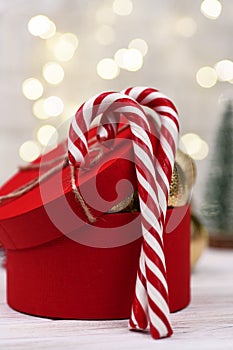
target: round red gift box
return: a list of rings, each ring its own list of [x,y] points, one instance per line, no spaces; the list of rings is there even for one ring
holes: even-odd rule
[[[129,318],[134,289],[141,242],[140,238],[126,245],[110,248],[98,248],[90,247],[80,244],[65,236],[60,237],[35,247],[19,249],[7,249],[7,298],[10,306],[19,311],[34,315],[55,318],[80,319],[116,319]],[[167,221],[171,215],[177,216],[184,215],[179,225],[170,233],[164,233],[164,241],[168,280],[170,312],[178,311],[188,305],[190,298],[189,230],[190,222],[188,206],[168,210]],[[104,225],[124,223],[137,214],[121,213],[123,214],[109,214],[105,215]]]
[[[141,244],[141,233],[140,220],[137,220],[140,213],[124,213],[104,214],[94,210],[98,220],[92,225],[86,223],[70,189],[58,191],[59,174],[55,174],[41,185],[48,194],[46,201],[42,200],[40,186],[35,187],[28,193],[12,201],[4,203],[0,207],[0,239],[6,250],[7,261],[6,265],[7,273],[7,299],[10,306],[19,311],[33,315],[54,318],[77,319],[114,319],[129,318],[134,291]],[[169,294],[169,306],[171,312],[177,311],[187,306],[190,300],[190,216],[189,205],[168,209],[163,237],[166,263]],[[117,183],[119,170],[135,185],[135,175],[128,163],[120,164],[121,152],[125,153],[130,152],[130,148],[116,146],[115,162],[110,155],[108,165],[101,168],[99,180],[104,196],[108,196],[109,191],[103,189],[107,179]],[[57,218],[66,221],[66,214],[63,218],[63,200],[65,196],[75,214],[83,220],[78,220],[75,229],[65,233],[57,227],[48,215],[48,208],[56,208]],[[101,231],[106,232],[111,236],[111,228],[117,228],[117,236],[123,237],[132,234],[132,239],[122,244],[103,247],[85,244],[78,239],[80,234],[86,237],[91,234],[98,241]],[[38,169],[26,172],[20,171],[2,188],[2,194],[12,191],[38,176]],[[92,177],[86,174],[81,182],[87,189],[92,188]],[[64,150],[60,146],[45,157],[52,159],[60,155]],[[62,176],[66,173],[67,169],[62,169]],[[131,232],[127,231],[131,221]],[[127,188],[122,195],[127,196]]]

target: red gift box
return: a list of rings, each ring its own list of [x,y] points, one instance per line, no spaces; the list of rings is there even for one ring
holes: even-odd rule
[[[92,213],[97,219],[94,224],[89,224],[82,207],[72,192],[69,167],[62,167],[42,182],[23,195],[3,202],[0,207],[0,240],[6,249],[7,261],[7,299],[10,306],[19,311],[34,315],[55,318],[80,319],[112,319],[129,318],[134,291],[141,244],[140,213],[106,213],[109,209],[131,194],[136,187],[136,182],[129,128],[124,128],[116,137],[114,149],[110,152],[106,152],[100,160],[88,170],[80,169],[78,173],[77,184]],[[189,205],[168,209],[164,234],[164,247],[167,270],[170,312],[174,312],[187,306],[190,300],[190,218]],[[43,175],[49,168],[42,166],[25,171],[21,170],[1,188],[1,195],[11,192]],[[62,143],[55,149],[37,160],[34,164],[43,164],[55,158],[55,162],[50,168],[54,167],[58,158],[66,153],[66,143]],[[90,140],[95,133],[95,129],[90,132]],[[116,185],[120,183],[120,191],[116,191]]]

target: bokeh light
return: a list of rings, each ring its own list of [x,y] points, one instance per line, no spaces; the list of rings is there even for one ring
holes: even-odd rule
[[[50,20],[49,25],[49,29],[45,32],[42,34],[38,36],[43,39],[48,39],[54,36],[56,32],[56,26],[54,22]]]
[[[41,126],[37,132],[37,138],[41,145],[46,146],[54,146],[57,144],[58,138],[58,133],[56,129],[53,125],[46,124],[46,125]]]
[[[57,45],[58,42],[62,35],[60,32],[56,32],[54,35],[46,40],[46,45],[49,51],[53,53],[56,45]]]
[[[47,40],[46,39],[46,44],[49,50],[54,54],[55,58],[59,61],[63,61],[65,62],[71,60],[78,46],[79,41],[76,35],[72,33],[66,33],[62,34],[58,32],[53,36],[53,37]]]
[[[49,118],[50,116],[45,112],[44,107],[44,103],[45,99],[43,98],[41,98],[34,102],[33,107],[32,106],[33,113],[36,118],[41,120],[45,120]]]
[[[40,36],[49,32],[51,24],[51,23],[50,19],[46,16],[42,15],[36,15],[31,18],[28,23],[28,29],[30,33],[34,36]]]
[[[41,97],[43,94],[44,89],[42,84],[38,79],[34,78],[29,78],[25,80],[22,85],[22,91],[25,97],[30,100],[35,100]]]
[[[187,133],[182,136],[179,143],[179,148],[184,152],[191,156],[192,158],[196,160],[200,160],[205,159],[209,152],[209,147],[207,143],[198,135],[194,133]]]
[[[114,42],[115,38],[115,33],[113,29],[113,28],[108,25],[103,25],[99,27],[95,34],[95,37],[98,43],[102,45],[109,45]]]
[[[130,48],[132,49],[128,49],[122,48],[117,51],[114,56],[115,61],[119,67],[130,71],[136,71],[138,70],[142,67],[143,63],[143,57],[141,52],[136,49]]]
[[[34,141],[32,140],[28,140],[21,145],[19,149],[19,155],[22,160],[29,162],[31,162],[38,158],[40,154],[40,148],[38,144]]]
[[[62,99],[56,96],[51,96],[44,100],[43,104],[46,115],[47,114],[50,116],[55,117],[59,115],[63,112],[64,107],[64,103],[63,103]]]
[[[54,52],[54,56],[55,56],[57,60],[66,62],[67,61],[71,60],[73,56],[75,51],[71,43],[63,41],[59,41],[55,47]]]
[[[126,69],[130,71],[136,71],[140,69],[142,67],[143,63],[143,57],[140,51],[139,51],[135,49],[128,49],[124,58],[124,61]]]
[[[131,0],[114,0],[113,5],[113,10],[115,14],[122,16],[126,16],[131,14],[133,9],[133,4]]]
[[[124,69],[126,68],[125,65],[125,56],[127,53],[128,49],[124,48],[120,48],[122,49],[117,50],[114,56],[114,59],[117,64],[119,67]]]
[[[207,66],[200,68],[197,73],[196,76],[197,83],[202,87],[206,88],[210,88],[214,86],[216,84],[217,80],[217,74],[214,68]]]
[[[47,62],[43,67],[43,71],[42,69],[43,76],[48,83],[55,85],[61,83],[64,77],[64,70],[61,65],[55,62]]]
[[[147,54],[148,50],[148,46],[145,40],[138,38],[131,40],[128,46],[129,49],[134,49],[138,50],[144,57]]]
[[[181,138],[179,144],[180,149],[185,152],[185,153],[190,154],[198,152],[200,148],[201,140],[200,136],[194,133],[185,133]]]
[[[175,29],[178,34],[180,35],[188,38],[194,35],[197,29],[197,25],[193,18],[189,17],[183,17],[176,21],[175,25]]]
[[[198,152],[191,154],[191,157],[196,160],[202,160],[208,156],[209,152],[209,147],[207,143],[203,140],[201,140],[200,147],[198,151]]]
[[[216,0],[203,0],[201,4],[201,11],[203,15],[210,19],[217,19],[220,15],[222,10],[222,6],[220,1]]]
[[[68,32],[63,34],[62,35],[60,39],[60,40],[71,44],[72,45],[74,50],[76,50],[78,46],[79,42],[78,37],[73,33]]]
[[[119,74],[120,70],[118,66],[114,60],[110,58],[103,58],[97,65],[97,72],[99,76],[103,79],[110,80],[116,78]]]
[[[219,80],[222,81],[231,81],[233,78],[233,62],[229,60],[221,60],[215,65],[215,69]]]

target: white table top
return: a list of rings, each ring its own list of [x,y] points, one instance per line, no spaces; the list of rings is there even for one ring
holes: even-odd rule
[[[171,319],[174,331],[174,335],[170,338],[159,340],[153,340],[148,333],[130,332],[127,328],[127,320],[113,321],[87,321],[51,320],[34,317],[21,314],[9,308],[6,303],[5,288],[5,271],[0,268],[0,349],[6,350],[49,349],[63,350],[78,349],[109,349],[127,349],[190,350],[203,350],[210,349],[233,350],[233,250],[227,250],[207,249],[192,274],[192,301],[189,307],[182,311],[171,315]]]

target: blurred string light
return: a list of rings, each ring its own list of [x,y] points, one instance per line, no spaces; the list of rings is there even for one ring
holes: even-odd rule
[[[129,49],[123,48],[121,49],[120,49],[115,53],[114,58],[115,61],[120,68],[130,71],[136,71],[140,69],[142,67],[143,63],[143,58],[142,54],[139,50],[132,48]]]
[[[131,40],[128,46],[129,49],[135,49],[139,51],[142,55],[143,56],[145,56],[147,54],[148,50],[148,45],[145,40],[144,40],[140,38],[136,38],[136,39]]]
[[[36,15],[31,18],[28,23],[28,29],[30,33],[34,36],[40,36],[48,32],[50,28],[50,20],[47,16],[41,15]]]
[[[61,37],[62,35],[62,33],[58,32],[57,31],[54,35],[46,40],[46,45],[48,50],[53,53],[56,45]]]
[[[45,40],[47,48],[54,56],[59,61],[69,61],[73,56],[78,46],[79,42],[77,36],[73,33],[61,33],[57,32],[55,23],[46,16],[42,15],[32,16],[28,23],[28,29],[31,34]],[[22,85],[23,94],[30,100],[35,100],[32,107],[33,113],[35,117],[41,120],[46,120],[52,117],[63,117],[64,105],[62,99],[57,96],[51,96],[47,98],[41,98],[45,89],[39,79],[33,78],[29,78],[24,81]],[[46,146],[56,146],[59,138],[58,132],[55,126],[47,124],[39,128],[36,135],[38,142],[32,141],[28,141],[21,145],[19,152],[20,156],[23,160],[31,162],[39,156],[41,152],[41,145]],[[45,63],[42,69],[42,73],[43,77],[47,83],[54,85],[61,83],[64,78],[64,68],[58,63],[54,61]],[[66,116],[65,120],[76,112],[78,107],[70,104],[65,110]],[[114,35],[113,31],[105,28],[106,34],[104,39],[110,42]]]
[[[217,62],[215,66],[215,68],[218,78],[219,81],[228,81],[230,82],[233,78],[233,62],[229,60],[222,60],[218,62]]]
[[[28,140],[21,145],[19,149],[19,155],[22,160],[29,162],[31,162],[38,158],[40,154],[40,148],[36,141],[30,140]]]
[[[124,60],[125,68],[130,71],[136,71],[140,69],[142,67],[143,63],[143,57],[141,53],[141,52],[136,49],[130,48],[132,49],[128,49],[124,56]]]
[[[28,23],[28,29],[30,33],[34,36],[37,36],[43,39],[47,39],[53,36],[56,32],[56,26],[54,22],[50,20],[47,16],[43,15],[36,15],[31,18]]]
[[[34,78],[29,78],[25,80],[24,80],[22,84],[22,91],[25,97],[30,100],[35,100],[41,97],[43,94],[44,89],[42,84],[38,79]]]
[[[216,84],[217,80],[217,74],[214,68],[207,66],[203,66],[205,67],[200,68],[197,73],[196,76],[197,83],[202,87],[206,88],[210,88],[214,86]]]
[[[105,58],[101,60],[100,60],[98,64],[97,65],[97,72],[99,76],[103,79],[108,80],[116,78],[119,74],[120,70],[118,66],[114,60],[110,58]]]
[[[55,58],[59,61],[63,61],[65,62],[71,60],[78,46],[79,42],[78,38],[75,34],[71,33],[66,33],[62,34],[58,32],[56,32],[56,33],[53,37],[46,40],[46,44],[48,49],[54,54]]]
[[[126,16],[131,14],[133,9],[133,4],[131,0],[114,0],[113,5],[113,12],[118,15],[122,16]]]
[[[187,133],[182,136],[179,143],[179,148],[184,152],[191,156],[193,159],[197,160],[201,160],[207,157],[207,156],[209,152],[209,147],[207,143],[198,135],[194,133]]]
[[[193,36],[196,32],[197,28],[197,25],[194,19],[190,17],[183,17],[176,21],[175,25],[175,29],[178,34],[180,35],[188,38]]]
[[[34,116],[39,119],[41,120],[45,120],[49,118],[50,117],[49,114],[46,113],[44,107],[44,103],[45,99],[43,98],[41,99],[37,99],[39,100],[35,101],[32,108]]]
[[[42,72],[43,76],[48,83],[55,85],[61,83],[64,77],[64,70],[61,65],[55,62],[47,62],[43,67]]]
[[[52,125],[47,124],[40,127],[37,132],[37,138],[41,145],[46,146],[54,146],[57,144],[58,138],[58,133],[56,128]]]
[[[114,54],[114,59],[110,58],[105,58],[100,61],[97,65],[97,72],[99,76],[103,79],[113,79],[118,76],[120,72],[120,68],[130,71],[138,71],[142,67],[143,63],[143,56],[148,52],[148,45],[143,39],[137,38],[130,41],[128,48],[122,48],[116,51],[115,56]]]
[[[78,46],[79,41],[76,35],[72,33],[66,33],[62,34],[54,48],[54,54],[57,59],[61,61],[69,61],[73,56]]]
[[[74,50],[75,51],[72,45],[72,44],[69,43],[64,41],[59,41],[55,47],[54,51],[54,55],[57,60],[66,62],[67,61],[71,60],[74,54]]]
[[[50,20],[49,25],[49,29],[44,33],[39,36],[42,39],[48,39],[54,36],[56,32],[56,26],[54,22]]]
[[[64,103],[63,103],[62,99],[56,96],[51,96],[47,98],[46,98],[43,103],[44,112],[50,116],[55,117],[59,115],[63,112],[64,107]]]
[[[62,34],[62,35],[60,39],[61,40],[71,44],[72,45],[74,50],[76,50],[78,46],[79,42],[78,38],[74,33],[69,32]]]
[[[212,67],[206,66],[199,69],[196,75],[196,79],[198,84],[202,87],[206,88],[210,88],[214,86],[218,80],[223,82],[227,82],[232,83],[233,81],[233,62],[230,60],[225,59],[227,60],[222,60],[216,63],[214,67]]]
[[[216,0],[203,0],[201,4],[201,11],[203,15],[210,19],[217,19],[220,15],[222,10],[222,6],[220,1]]]
[[[95,34],[95,37],[98,43],[102,45],[109,45],[114,42],[115,38],[115,33],[112,27],[108,25],[103,25],[99,27]]]
[[[124,59],[126,55],[128,50],[126,48],[122,48],[118,50],[117,50],[114,56],[114,59],[117,64],[119,67],[124,69],[125,67],[125,63]]]

